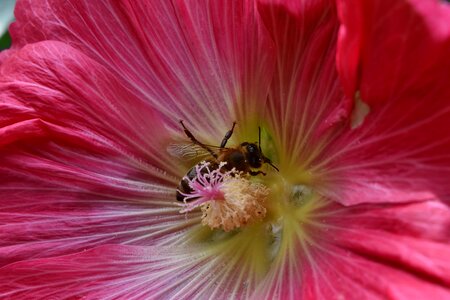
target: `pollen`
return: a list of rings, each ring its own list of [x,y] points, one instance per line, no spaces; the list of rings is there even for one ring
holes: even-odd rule
[[[202,224],[209,226],[211,228],[220,228],[227,231],[239,228],[253,222],[264,219],[266,212],[264,204],[269,193],[268,188],[262,184],[252,182],[246,178],[238,177],[235,178],[231,177],[223,181],[221,188],[223,195],[223,199],[219,201],[210,201],[200,206],[203,213],[202,218]]]
[[[218,168],[212,168],[208,161],[198,165],[196,171],[197,176],[193,179],[187,179],[192,190],[190,194],[184,194],[185,200],[181,213],[187,212],[199,207],[202,212],[201,221],[203,225],[208,226],[213,229],[221,229],[225,231],[230,231],[261,220],[265,217],[267,211],[264,205],[269,194],[269,189],[264,185],[260,183],[251,181],[248,177],[241,173],[234,170],[228,171],[222,170],[225,163],[221,163]]]

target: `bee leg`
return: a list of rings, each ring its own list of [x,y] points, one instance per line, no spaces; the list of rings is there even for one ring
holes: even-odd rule
[[[266,173],[261,171],[251,171],[248,173],[252,176],[255,176],[261,174],[264,176],[266,176]]]
[[[218,157],[216,153],[207,146],[196,139],[192,133],[186,128],[182,120],[180,120],[180,124],[181,124],[183,128],[185,133],[190,140],[195,144],[199,145],[200,146],[209,152],[213,157],[217,159]]]
[[[226,144],[231,136],[232,136],[234,128],[236,124],[236,122],[233,122],[233,124],[231,130],[228,131],[224,137],[221,143],[220,148],[224,148],[226,145]]]

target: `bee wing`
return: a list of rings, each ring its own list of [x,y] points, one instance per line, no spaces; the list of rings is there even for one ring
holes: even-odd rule
[[[177,144],[169,144],[167,147],[167,152],[174,157],[181,158],[185,160],[190,160],[196,158],[211,157],[211,154],[207,150],[200,146],[195,144],[189,143],[179,143]],[[207,146],[215,152],[219,152],[220,148],[211,146]]]

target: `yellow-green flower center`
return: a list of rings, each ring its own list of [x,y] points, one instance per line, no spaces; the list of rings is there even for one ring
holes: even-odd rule
[[[300,167],[291,166],[279,155],[280,149],[274,145],[273,141],[263,130],[262,147],[265,155],[279,167],[279,172],[272,168],[263,166],[263,170],[267,175],[251,176],[247,174],[234,174],[224,175],[222,171],[213,176],[224,176],[213,181],[215,185],[208,190],[206,194],[217,195],[207,201],[202,200],[200,206],[202,213],[199,217],[199,225],[188,234],[187,239],[190,243],[199,246],[205,254],[221,261],[226,261],[224,272],[234,272],[236,268],[255,282],[267,275],[274,265],[280,266],[290,260],[296,261],[300,246],[300,251],[307,253],[310,246],[315,244],[316,232],[326,227],[322,221],[323,210],[329,203],[316,192],[312,180],[313,176]],[[207,177],[202,179],[207,186],[211,181]]]

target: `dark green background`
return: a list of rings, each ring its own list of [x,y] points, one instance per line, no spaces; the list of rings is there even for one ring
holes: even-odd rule
[[[11,39],[9,34],[7,31],[0,39],[0,50],[2,50],[10,47],[11,43]]]

